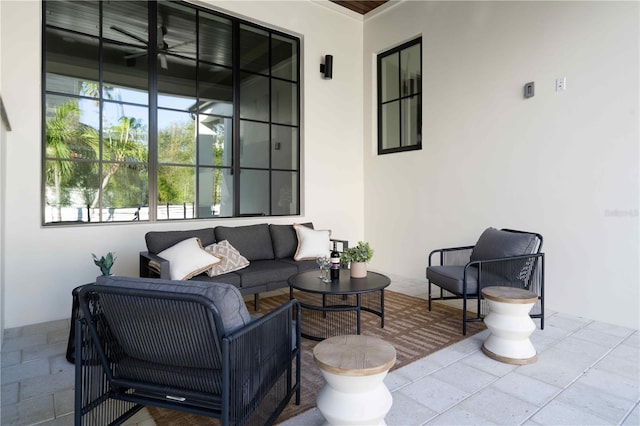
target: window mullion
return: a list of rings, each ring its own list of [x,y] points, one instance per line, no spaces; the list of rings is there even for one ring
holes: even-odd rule
[[[149,38],[148,47],[148,86],[149,124],[148,147],[148,156],[147,160],[148,168],[148,209],[149,221],[153,222],[157,221],[158,203],[158,106],[157,98],[158,94],[157,48],[156,43],[150,42],[157,39],[157,2],[149,2],[148,17]]]
[[[104,165],[104,120],[103,116],[104,112],[104,102],[103,71],[104,67],[103,62],[104,47],[103,32],[103,3],[100,1],[99,8],[99,23],[98,66],[98,98],[99,102],[98,109],[98,115],[99,119],[98,126],[98,195],[98,222],[102,222],[102,214],[103,192],[102,184]],[[90,208],[88,208],[88,215],[90,212]]]
[[[196,10],[195,19],[195,27],[196,37],[195,42],[196,46],[195,65],[195,83],[196,97],[195,134],[195,154],[194,177],[195,181],[194,188],[194,218],[196,219],[200,218],[200,139],[199,135],[200,129],[199,123],[200,117],[199,115],[200,111],[200,92],[199,87],[200,77],[199,34],[199,10]]]
[[[240,25],[238,21],[233,22],[232,39],[232,63],[233,97],[232,153],[231,173],[233,176],[233,217],[238,217],[240,214],[240,85],[241,81],[240,64],[240,42],[239,38],[240,32]]]
[[[403,136],[402,115],[402,104],[403,94],[402,89],[403,91],[402,82],[402,60],[401,62],[402,51],[398,51],[398,96],[399,94],[398,101],[398,119],[399,129],[398,138],[399,136],[398,145],[400,147],[402,147]]]

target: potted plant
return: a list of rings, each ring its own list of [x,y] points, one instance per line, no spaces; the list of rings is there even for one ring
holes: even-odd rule
[[[363,278],[367,276],[367,268],[366,264],[370,261],[374,253],[368,242],[358,241],[357,245],[353,247],[349,247],[344,250],[341,255],[341,262],[346,264],[350,262],[350,273],[352,278]]]
[[[108,252],[106,255],[99,258],[93,253],[92,254],[93,259],[95,264],[101,269],[102,275],[106,276],[111,275],[110,271],[116,259],[114,252]]]

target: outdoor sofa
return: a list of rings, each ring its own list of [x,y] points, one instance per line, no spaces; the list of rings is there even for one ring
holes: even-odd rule
[[[338,241],[340,251],[348,247],[348,241],[344,240],[330,239],[330,230],[314,230],[312,222],[294,225],[260,224],[233,227],[221,226],[192,230],[154,231],[148,232],[145,236],[147,251],[140,252],[140,276],[144,277],[180,280],[190,279],[206,282],[219,282],[235,285],[243,295],[254,295],[255,310],[258,309],[259,293],[288,287],[288,278],[297,273],[317,268],[315,260],[318,255],[329,255],[329,241]],[[202,248],[224,261],[217,264],[209,265],[205,256],[201,256]],[[185,253],[175,253],[178,244],[188,244]],[[194,261],[199,257],[205,257],[201,263]]]

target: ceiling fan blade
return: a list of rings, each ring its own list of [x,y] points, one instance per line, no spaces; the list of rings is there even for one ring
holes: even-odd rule
[[[184,45],[191,44],[191,43],[195,43],[195,40],[191,40],[183,42],[170,46],[167,50],[173,50]]]
[[[147,45],[148,41],[139,36],[129,31],[116,26],[110,26],[111,29],[122,34],[134,39],[146,45]]]
[[[148,54],[147,52],[140,52],[136,53],[132,53],[124,56],[124,59],[130,59],[144,56]]]

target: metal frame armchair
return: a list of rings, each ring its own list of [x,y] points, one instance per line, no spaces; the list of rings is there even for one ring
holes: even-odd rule
[[[476,245],[437,249],[430,252],[426,272],[428,287],[428,309],[431,310],[432,300],[462,299],[463,305],[462,332],[466,335],[467,322],[481,322],[487,310],[482,302],[481,289],[488,286],[505,286],[521,288],[532,291],[538,295],[538,301],[531,310],[530,317],[540,319],[540,327],[544,330],[544,255],[541,251],[544,237],[536,233],[506,229],[498,230],[491,227],[483,232]],[[476,299],[477,303],[475,316],[469,316],[468,301]],[[439,297],[432,296],[432,284],[440,288]],[[435,257],[439,263],[433,262]]]
[[[229,328],[230,317],[238,307],[237,303],[229,308],[222,307],[208,296],[211,286],[231,286],[233,299],[237,296],[246,312],[242,297],[232,285],[213,283],[177,284],[167,280],[115,277],[108,283],[84,286],[79,293],[79,303],[82,315],[76,320],[75,349],[75,425],[96,425],[119,424],[147,405],[155,406],[218,418],[223,425],[273,424],[294,394],[298,405],[300,401],[300,341],[299,304],[294,299],[262,317],[252,319],[246,313],[247,324]]]

